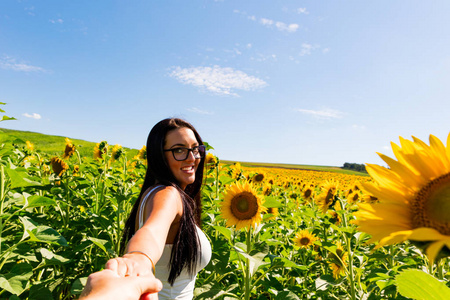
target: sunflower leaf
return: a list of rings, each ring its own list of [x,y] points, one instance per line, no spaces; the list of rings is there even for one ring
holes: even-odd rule
[[[432,276],[422,271],[418,270],[407,270],[397,275],[395,280],[399,293],[406,297],[419,300],[419,299],[428,300],[450,299],[450,289],[443,283],[438,280]]]

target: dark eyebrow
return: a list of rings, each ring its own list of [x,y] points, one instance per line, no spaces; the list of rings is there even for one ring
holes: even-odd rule
[[[169,149],[171,149],[175,147],[179,147],[186,148],[188,147],[184,144],[179,143],[177,144],[176,144],[170,147]],[[199,146],[198,142],[196,143],[195,144],[194,142],[193,147],[197,147]]]

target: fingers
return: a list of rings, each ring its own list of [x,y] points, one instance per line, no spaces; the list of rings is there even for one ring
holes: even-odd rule
[[[111,259],[106,263],[105,268],[110,270],[122,277],[125,276],[132,276],[132,275],[136,276],[140,275],[139,268],[137,267],[137,263],[134,260],[122,257],[116,257],[118,258]]]
[[[159,292],[162,288],[163,286],[161,281],[156,278],[152,276],[141,276],[137,277],[129,277],[125,279],[132,280],[133,280],[135,285],[136,285],[139,290],[141,294],[150,293],[150,294]],[[149,299],[158,299],[153,297]]]

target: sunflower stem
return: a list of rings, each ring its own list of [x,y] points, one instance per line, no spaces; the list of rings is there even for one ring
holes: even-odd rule
[[[245,286],[245,295],[244,299],[247,300],[251,299],[250,298],[250,286],[251,282],[250,273],[250,262],[248,258],[246,258],[245,275],[244,274]],[[246,241],[247,247],[247,254],[250,255],[251,249],[251,226],[249,226],[249,228],[247,232],[247,237]]]
[[[355,284],[354,280],[353,267],[353,254],[351,246],[351,235],[350,238],[346,232],[343,233],[345,240],[349,257],[349,263],[348,274],[347,276],[350,282],[350,284],[351,292],[350,290],[352,300],[356,300]],[[339,197],[338,197],[342,210],[342,217],[345,229],[346,228],[348,228],[347,219],[346,208],[344,205],[343,200]]]

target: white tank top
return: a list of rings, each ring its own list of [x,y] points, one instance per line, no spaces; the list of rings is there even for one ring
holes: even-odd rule
[[[191,276],[186,269],[183,269],[180,275],[175,280],[175,281],[172,287],[168,281],[170,266],[169,264],[173,245],[171,244],[166,244],[159,260],[155,266],[156,276],[163,284],[163,289],[158,294],[159,300],[169,300],[173,299],[182,300],[189,300],[193,299],[193,294],[195,286],[196,274],[207,265],[211,259],[212,251],[210,243],[208,239],[201,229],[197,225],[196,227],[201,248],[200,259],[198,260],[196,268]],[[145,196],[140,205],[139,216],[139,229],[144,225],[144,210],[145,204],[149,196],[158,188],[164,186],[160,185],[155,187]]]

